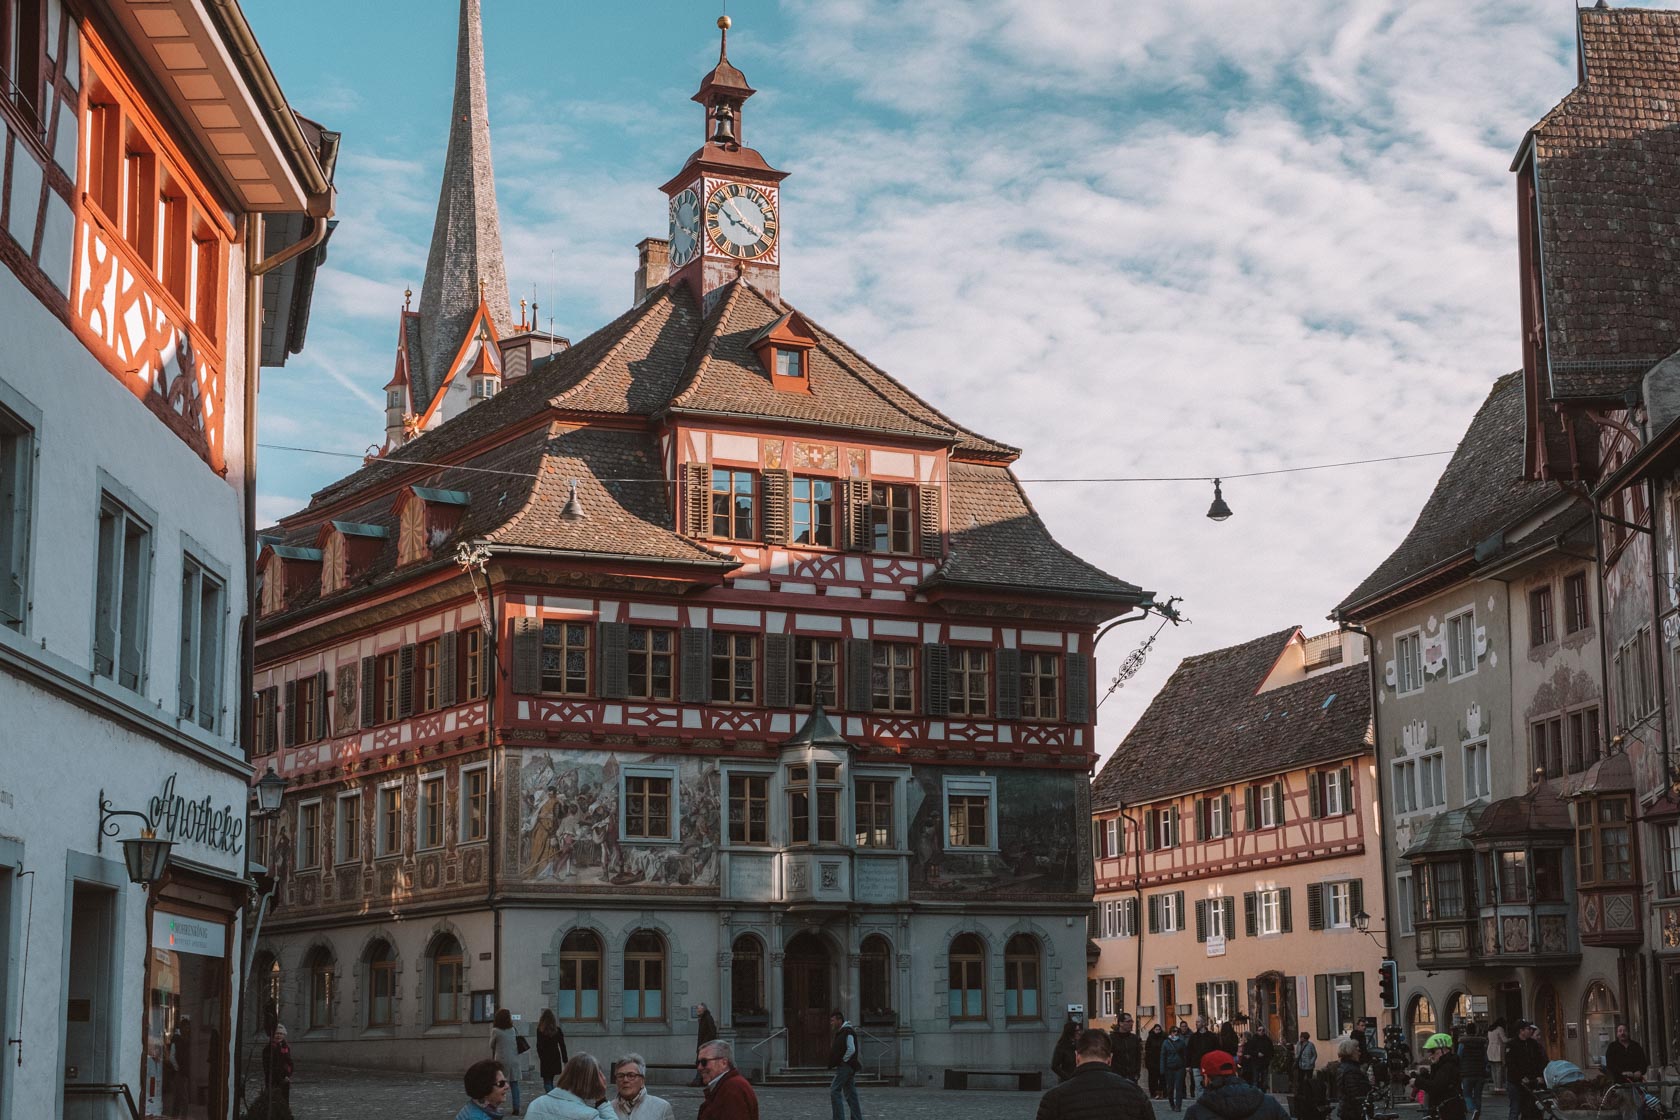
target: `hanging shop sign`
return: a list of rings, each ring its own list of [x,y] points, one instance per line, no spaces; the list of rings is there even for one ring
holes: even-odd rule
[[[217,807],[209,794],[195,801],[176,791],[177,775],[172,773],[165,780],[159,795],[152,798],[149,807],[149,815],[159,836],[181,843],[194,843],[222,853],[237,854],[242,851],[245,823],[244,807],[227,804]]]

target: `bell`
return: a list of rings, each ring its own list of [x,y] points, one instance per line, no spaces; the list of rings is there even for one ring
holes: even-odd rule
[[[718,105],[714,115],[714,130],[709,142],[722,145],[728,145],[735,143],[735,136],[732,110],[726,105]]]

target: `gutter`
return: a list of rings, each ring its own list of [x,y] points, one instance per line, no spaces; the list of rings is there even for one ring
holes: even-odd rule
[[[1388,850],[1388,839],[1380,830],[1384,806],[1388,801],[1385,787],[1383,758],[1376,730],[1378,703],[1377,653],[1373,636],[1363,626],[1337,619],[1339,630],[1359,634],[1366,640],[1372,735],[1372,754],[1374,765],[1374,783],[1377,800],[1376,815],[1378,830],[1378,846],[1383,885],[1382,890],[1384,911],[1383,946],[1385,959],[1396,960],[1393,945],[1398,910],[1392,905],[1391,890],[1394,886],[1395,876],[1391,868]],[[1393,1009],[1394,1025],[1399,1025],[1399,1009]]]
[[[690,560],[642,556],[628,554],[597,552],[582,553],[569,550],[543,548],[538,546],[523,546],[499,544],[493,541],[485,541],[486,545],[493,553],[506,555],[539,557],[553,559],[567,557],[576,560],[603,560],[677,567],[702,566],[733,570],[742,566],[742,561],[719,558]]]

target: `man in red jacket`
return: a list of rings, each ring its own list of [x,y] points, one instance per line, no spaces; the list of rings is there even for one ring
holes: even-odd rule
[[[757,1096],[749,1081],[735,1066],[731,1044],[723,1040],[713,1040],[700,1047],[697,1065],[705,1085],[703,1102],[699,1110],[697,1120],[759,1120]]]

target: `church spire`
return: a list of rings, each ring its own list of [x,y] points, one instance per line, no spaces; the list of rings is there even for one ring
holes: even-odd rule
[[[453,105],[446,160],[420,301],[420,349],[414,397],[416,411],[424,409],[447,375],[473,323],[481,298],[499,335],[511,334],[512,321],[494,186],[488,119],[480,0],[461,0]]]

